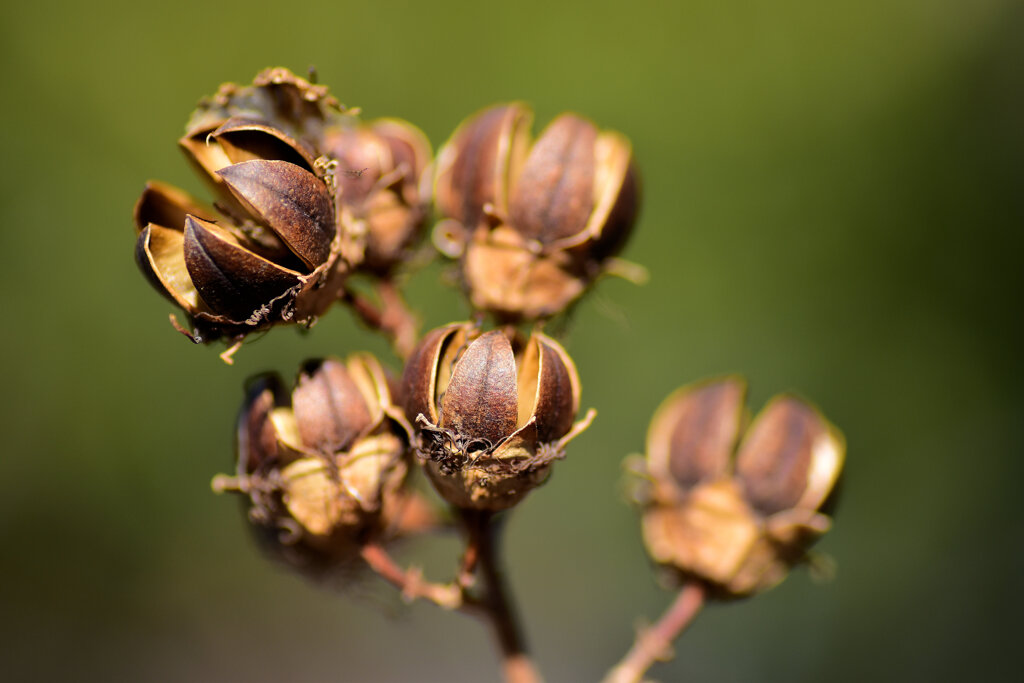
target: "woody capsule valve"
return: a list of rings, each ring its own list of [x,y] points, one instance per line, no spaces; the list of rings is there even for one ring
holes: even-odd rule
[[[482,333],[470,323],[456,323],[436,329],[427,334],[409,359],[403,378],[407,417],[415,424],[417,451],[435,488],[447,501],[460,508],[497,511],[511,507],[549,476],[552,462],[564,456],[565,445],[590,425],[596,411],[590,410],[579,422],[574,421],[579,408],[580,386],[575,367],[565,350],[552,339],[536,331],[527,341],[499,330]]]

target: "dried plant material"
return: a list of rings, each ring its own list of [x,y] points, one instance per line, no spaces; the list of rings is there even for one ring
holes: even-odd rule
[[[773,398],[743,433],[745,385],[741,379],[732,377],[685,387],[666,399],[652,420],[647,443],[646,474],[652,482],[644,498],[643,528],[645,544],[654,561],[678,570],[683,577],[706,582],[717,596],[743,596],[766,590],[782,580],[794,564],[804,561],[808,547],[832,526],[830,518],[820,510],[836,487],[846,450],[842,435],[809,404],[788,394]]]
[[[529,129],[532,114],[523,104],[515,103],[486,109],[463,122],[439,153],[434,197],[442,219],[435,229],[435,241],[442,253],[461,258],[464,283],[472,306],[508,321],[543,319],[565,311],[606,269],[606,262],[623,247],[636,217],[639,193],[629,140],[615,132],[600,131],[592,122],[573,114],[561,114],[531,143]]]
[[[403,488],[408,471],[405,458],[411,431],[400,410],[393,406],[388,377],[374,357],[359,353],[344,361],[331,359],[307,364],[290,395],[275,376],[260,377],[251,387],[238,420],[238,465],[235,477],[217,477],[214,489],[235,491],[247,497],[248,517],[274,555],[301,569],[317,575],[358,559],[361,545],[385,541],[406,529],[430,526],[429,515],[414,495]],[[409,503],[414,507],[412,517],[406,513]]]
[[[549,475],[552,462],[563,457],[566,444],[589,425],[594,412],[573,423],[579,408],[580,386],[574,363],[559,343],[537,332],[527,340],[496,330],[481,334],[471,323],[456,323],[429,332],[411,356],[403,378],[407,416],[417,429],[417,450],[435,487],[447,501],[461,508],[500,510],[513,506]]]

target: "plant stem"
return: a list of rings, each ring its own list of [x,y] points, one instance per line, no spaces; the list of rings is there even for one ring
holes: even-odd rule
[[[446,609],[457,609],[463,606],[463,592],[460,586],[431,583],[424,580],[420,571],[416,569],[402,569],[383,547],[370,542],[361,548],[361,556],[374,572],[401,590],[404,599],[410,602],[419,598],[424,598]]]
[[[672,657],[671,645],[688,626],[700,611],[704,603],[705,591],[703,585],[697,582],[688,582],[682,587],[673,603],[656,624],[640,631],[631,649],[621,661],[604,679],[604,683],[638,683],[649,668],[658,660],[666,661]]]
[[[408,358],[415,346],[418,335],[416,318],[407,306],[399,290],[390,279],[381,279],[375,283],[375,290],[380,302],[380,307],[364,296],[348,287],[344,289],[342,298],[366,325],[387,335],[397,355],[404,360]]]
[[[483,584],[484,595],[482,599],[471,603],[480,617],[489,622],[493,629],[497,643],[501,652],[503,672],[507,683],[538,683],[543,680],[527,654],[525,642],[514,608],[510,592],[505,582],[497,550],[500,527],[494,523],[494,514],[486,511],[461,510],[461,517],[468,534],[467,553],[474,553]]]

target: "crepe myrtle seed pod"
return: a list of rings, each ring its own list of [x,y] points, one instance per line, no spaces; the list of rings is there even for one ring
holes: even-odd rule
[[[807,559],[807,549],[832,526],[826,511],[837,487],[846,451],[843,437],[811,404],[789,394],[773,397],[745,430],[745,383],[736,376],[689,385],[672,394],[657,411],[648,432],[645,469],[651,485],[644,498],[643,533],[646,548],[657,563],[675,569],[682,577],[703,581],[717,597],[740,597],[766,590],[783,580],[791,567]]]
[[[335,165],[332,171],[337,193],[337,205],[354,253],[347,260],[357,263],[360,270],[378,275],[386,275],[405,260],[415,242],[421,237],[429,209],[432,149],[426,137],[416,126],[397,119],[380,119],[365,124],[337,126],[324,132],[324,149]]]
[[[609,259],[622,248],[633,226],[639,202],[639,188],[629,140],[617,132],[599,130],[592,122],[572,113],[561,114],[531,143],[529,130],[532,114],[524,104],[514,103],[491,107],[467,119],[440,150],[436,167],[435,203],[443,219],[435,228],[434,239],[439,249],[451,256],[460,256],[463,281],[473,307],[509,321],[540,319],[560,313],[572,303],[608,268]]]
[[[180,144],[187,157],[215,194],[212,207],[165,183],[151,181],[135,205],[136,261],[150,284],[184,311],[193,329],[185,331],[197,344],[223,338],[238,342],[247,334],[283,322],[311,323],[337,298],[341,280],[352,265],[341,258],[333,192],[317,145],[325,124],[347,120],[336,101],[323,90],[278,68],[261,73],[251,87],[224,85],[213,99],[202,102]]]
[[[433,485],[445,500],[460,508],[497,511],[513,506],[549,476],[552,462],[563,457],[567,443],[588,427],[596,413],[591,409],[584,418],[574,423],[580,403],[580,382],[572,359],[558,343],[537,331],[527,340],[495,330],[481,334],[472,323],[455,323],[433,330],[425,336],[408,361],[402,380],[406,415],[416,430],[415,446]]]
[[[292,565],[315,574],[355,560],[363,543],[390,539],[424,516],[421,502],[403,487],[408,470],[405,458],[411,431],[401,411],[393,405],[387,376],[375,358],[367,354],[356,354],[343,361],[332,359],[307,363],[290,395],[276,375],[261,376],[251,383],[237,424],[237,459],[235,476],[218,476],[212,485],[216,491],[233,491],[243,495],[248,517],[268,551]]]

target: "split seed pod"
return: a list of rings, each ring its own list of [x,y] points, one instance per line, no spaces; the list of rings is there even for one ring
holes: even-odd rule
[[[470,323],[455,323],[429,332],[409,358],[403,378],[407,417],[415,424],[417,450],[435,487],[446,500],[457,507],[484,510],[501,510],[511,507],[549,476],[552,462],[563,457],[566,444],[588,426],[596,413],[591,409],[583,419],[574,423],[580,400],[580,383],[574,364],[565,350],[554,340],[536,331],[528,340],[510,339],[499,329],[482,334]]]
[[[326,153],[338,163],[333,173],[344,232],[352,238],[349,247],[355,253],[345,256],[353,263],[358,262],[360,270],[384,276],[408,256],[411,247],[422,235],[429,209],[431,176],[429,170],[432,154],[430,143],[417,127],[397,119],[380,119],[366,124],[332,128],[325,133],[324,146]]]
[[[282,69],[271,69],[258,76],[253,86],[224,85],[212,100],[202,102],[180,144],[188,159],[216,194],[213,207],[161,182],[150,182],[135,206],[136,261],[151,284],[186,313],[193,329],[187,333],[197,344],[224,337],[237,341],[250,332],[283,322],[311,323],[337,298],[340,281],[350,266],[340,258],[333,192],[318,161],[318,137],[327,121],[344,119],[340,106],[322,87],[312,85]]]
[[[754,594],[780,583],[792,566],[805,560],[808,548],[831,527],[831,518],[822,511],[834,493],[846,453],[843,436],[808,403],[791,395],[774,396],[744,432],[745,383],[736,377],[689,385],[672,394],[659,408],[651,424],[647,439],[646,472],[652,483],[643,514],[644,542],[653,559],[686,577],[703,581],[721,598]]]
[[[562,312],[606,270],[608,259],[622,248],[632,228],[637,213],[639,190],[629,141],[619,133],[599,130],[592,122],[574,114],[560,114],[531,145],[529,129],[532,113],[519,103],[492,107],[467,119],[439,152],[434,199],[443,219],[435,229],[435,242],[444,253],[461,258],[463,280],[473,307],[512,321],[545,318]]]
[[[248,518],[272,552],[294,566],[316,575],[356,558],[361,544],[394,537],[401,529],[410,505],[419,505],[403,487],[408,469],[404,456],[408,446],[410,429],[400,410],[392,404],[388,378],[377,360],[368,354],[354,354],[345,362],[332,359],[307,364],[289,396],[276,376],[263,376],[251,385],[238,420],[236,476],[215,478],[214,489],[236,491],[245,496]]]

